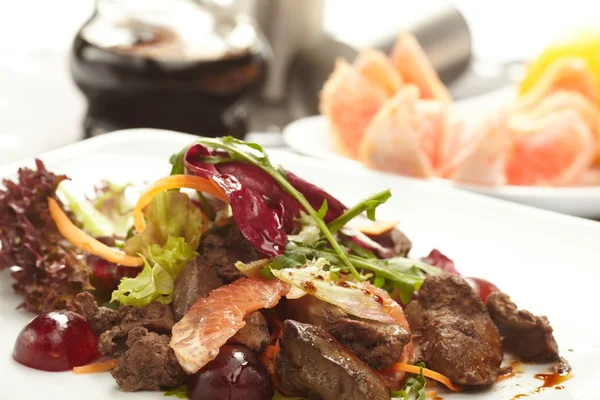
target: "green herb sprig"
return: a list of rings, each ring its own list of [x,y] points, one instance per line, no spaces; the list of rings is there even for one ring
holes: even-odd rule
[[[321,215],[326,206],[322,206],[320,212],[316,211],[302,194],[287,180],[285,172],[282,168],[277,168],[272,165],[266,153],[260,145],[253,143],[249,143],[230,137],[222,138],[201,138],[197,142],[209,148],[223,150],[227,152],[231,160],[245,162],[260,168],[268,174],[288,193],[301,204],[306,211],[315,221],[322,233],[333,249],[337,257],[337,261],[345,266],[355,279],[362,280],[361,276],[355,267],[334,237]]]

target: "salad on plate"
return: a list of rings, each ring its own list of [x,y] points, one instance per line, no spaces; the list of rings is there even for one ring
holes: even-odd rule
[[[94,197],[85,197],[71,187],[66,176],[53,174],[37,159],[35,169],[21,168],[15,181],[5,179],[0,194],[0,269],[10,269],[15,292],[24,298],[19,308],[37,315],[16,338],[12,356],[16,362],[35,369],[83,374],[110,372],[121,391],[165,391],[165,395],[203,399],[372,399],[425,399],[459,391],[469,392],[486,388],[518,372],[515,362],[546,364],[556,384],[571,377],[569,364],[561,357],[548,319],[518,308],[508,296],[487,280],[462,276],[452,260],[436,249],[421,257],[411,255],[412,241],[391,221],[377,221],[376,210],[392,196],[386,189],[350,206],[292,172],[273,164],[261,146],[228,138],[201,138],[170,157],[171,173],[143,187],[98,182]]]

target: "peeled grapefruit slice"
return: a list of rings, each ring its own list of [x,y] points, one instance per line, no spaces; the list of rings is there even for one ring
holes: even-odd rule
[[[351,158],[356,158],[358,154],[358,147],[365,133],[365,129],[373,117],[389,97],[384,88],[368,79],[342,59],[338,60],[334,70],[322,89],[320,106],[321,112],[329,118],[330,124],[330,133],[338,151],[342,154]]]
[[[446,124],[439,145],[436,172],[440,177],[448,177],[455,169],[464,156],[462,153],[466,151],[470,151],[470,144],[476,142],[478,135],[482,136],[484,132],[480,129],[480,125],[470,120],[468,121],[461,115],[449,110],[446,120]]]
[[[365,49],[359,54],[354,62],[354,68],[362,74],[366,78],[378,85],[382,86],[390,97],[394,95],[401,87],[403,83],[402,78],[389,59],[386,54],[378,50],[370,49]]]
[[[595,138],[597,146],[595,162],[600,162],[600,112],[595,103],[580,93],[571,91],[559,90],[545,97],[532,109],[517,113],[511,117],[511,127],[518,131],[533,131],[537,129],[535,126],[542,116],[550,114],[557,111],[570,110],[574,110],[588,126],[592,132]]]
[[[377,169],[414,177],[422,178],[432,176],[433,172],[432,166],[427,154],[421,147],[420,139],[424,134],[419,133],[419,129],[427,129],[426,123],[417,114],[416,103],[418,99],[419,91],[414,85],[406,85],[397,93],[395,97],[389,100],[373,119],[366,130],[365,136],[360,146],[359,160],[368,166]]]
[[[551,63],[540,75],[535,83],[526,93],[522,94],[518,102],[519,109],[527,109],[535,106],[540,103],[542,99],[557,90],[561,90],[579,92],[596,104],[599,100],[598,85],[594,72],[587,62],[583,59],[578,57],[567,57],[560,58]]]
[[[470,143],[457,154],[451,165],[447,167],[447,177],[456,181],[473,184],[490,185],[501,185],[506,182],[505,167],[506,158],[511,139],[506,126],[506,117],[501,113],[496,119],[485,121],[477,128],[479,132],[475,133],[476,140],[469,141]]]
[[[399,34],[391,53],[391,58],[392,62],[401,75],[405,82],[415,84],[420,89],[422,98],[427,99],[436,99],[445,102],[451,102],[452,100],[450,93],[439,78],[423,49],[413,35],[407,32]]]
[[[592,133],[587,125],[575,110],[562,110],[542,117],[529,125],[530,131],[516,130],[512,126],[513,136],[513,146],[507,160],[506,171],[508,183],[514,185],[540,185],[557,186],[575,184],[581,181],[584,172],[589,169],[596,153],[596,144]]]
[[[420,147],[424,151],[431,165],[435,170],[440,162],[440,146],[447,129],[447,118],[448,112],[446,104],[436,100],[417,100],[415,104],[415,119],[416,127],[415,129]]]
[[[261,309],[274,307],[279,301],[281,297],[286,295],[291,288],[288,284],[277,279],[270,281],[252,278],[242,278],[228,285],[215,289],[206,297],[199,299],[182,319],[174,325],[170,345],[183,369],[189,374],[193,374],[217,356],[220,347],[239,330],[245,325],[244,318],[247,314]]]

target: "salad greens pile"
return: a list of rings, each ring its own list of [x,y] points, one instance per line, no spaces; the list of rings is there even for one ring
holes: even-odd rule
[[[199,208],[195,206],[187,194],[175,191],[166,191],[158,194],[144,210],[147,223],[145,230],[141,234],[130,237],[125,243],[124,250],[131,255],[141,255],[145,261],[144,268],[136,278],[123,278],[117,289],[113,292],[111,300],[124,304],[136,306],[143,306],[155,301],[166,304],[171,303],[175,279],[185,264],[197,254],[196,250],[200,243],[202,228],[204,224],[202,213]]]

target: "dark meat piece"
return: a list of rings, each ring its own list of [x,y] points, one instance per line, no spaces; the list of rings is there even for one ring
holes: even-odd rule
[[[106,307],[99,307],[93,295],[88,292],[81,292],[76,295],[74,302],[77,308],[78,312],[84,316],[90,328],[95,334],[99,336],[106,331],[119,324],[131,307],[123,306],[118,310],[114,310]]]
[[[416,359],[425,362],[427,367],[447,376],[456,384],[473,387],[490,385],[496,380],[503,357],[499,333],[487,312],[486,307],[468,283],[458,275],[452,274],[427,277],[420,290],[417,300],[413,300],[405,310],[413,335]]]
[[[486,305],[489,313],[500,333],[504,350],[515,355],[524,361],[541,362],[554,361],[559,359],[559,353],[557,344],[553,336],[553,330],[545,316],[538,317],[525,310],[519,310],[507,294],[496,292],[489,295],[486,301]]]
[[[260,354],[266,349],[270,342],[270,336],[267,321],[261,312],[257,311],[247,315],[244,319],[246,325],[231,338],[229,339],[228,343],[233,344],[240,344]]]
[[[300,323],[292,320],[286,320],[283,324],[283,334],[279,341],[281,349],[276,358],[276,374],[281,387],[287,392],[294,393],[314,400],[334,400],[338,399],[353,400],[390,400],[390,394],[389,389],[379,374],[362,361],[323,329],[312,325]]]
[[[148,305],[140,308],[132,307],[122,320],[120,324],[101,334],[98,344],[98,350],[105,355],[117,355],[125,352],[125,342],[128,335],[131,330],[137,327],[143,327],[150,331],[161,333],[170,334],[173,326],[175,322],[171,306],[158,303],[152,303]]]
[[[216,272],[216,269],[209,264],[203,256],[198,256],[188,262],[176,279],[173,294],[173,300],[172,304],[174,313],[177,320],[179,320],[186,314],[189,309],[199,298],[207,296],[209,292],[223,285],[223,282]]]
[[[403,232],[396,228],[379,235],[366,235],[370,238],[384,247],[392,249],[395,256],[399,256],[406,257],[409,253],[412,247],[412,243],[410,240]]]
[[[126,343],[128,349],[119,359],[118,365],[111,373],[121,389],[126,392],[131,392],[141,390],[150,390],[157,391],[163,388],[172,388],[185,383],[186,374],[179,364],[173,351],[169,346],[170,336],[150,332],[144,327],[139,326],[129,331]]]
[[[241,261],[245,263],[257,260],[261,258],[259,254],[252,244],[243,236],[237,226],[233,225],[228,227],[222,232],[213,232],[205,235],[201,243],[202,254],[206,260],[207,264],[215,268],[220,278],[229,283],[243,276],[235,266],[236,261]]]
[[[361,319],[350,315],[338,307],[320,300],[313,296],[307,295],[299,299],[286,301],[282,303],[280,310],[286,318],[322,327],[343,344],[347,346],[362,360],[375,369],[387,368],[400,360],[403,348],[410,341],[410,335],[405,329],[397,325]]]

